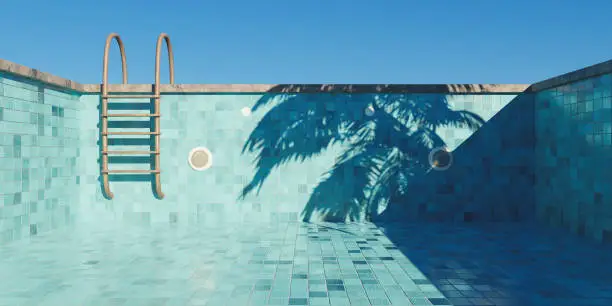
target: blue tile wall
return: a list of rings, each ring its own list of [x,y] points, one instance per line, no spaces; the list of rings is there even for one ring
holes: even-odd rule
[[[416,220],[466,222],[480,221],[531,221],[535,220],[534,169],[534,152],[535,142],[534,119],[534,94],[524,93],[517,96],[511,96],[512,100],[468,139],[452,152],[453,163],[451,167],[444,171],[432,171],[424,177],[411,183],[408,196],[385,212],[380,219],[387,221],[393,220],[397,221]]]
[[[277,222],[300,219],[309,199],[324,176],[333,166],[338,156],[347,149],[345,144],[337,143],[305,160],[293,160],[273,170],[257,194],[250,194],[240,199],[241,190],[255,174],[253,163],[255,155],[242,153],[243,147],[249,136],[272,106],[250,113],[250,109],[261,99],[280,100],[287,97],[282,95],[240,94],[186,94],[182,95],[163,95],[161,103],[161,171],[162,189],[166,196],[162,201],[155,198],[149,181],[111,181],[110,187],[115,196],[112,200],[105,199],[99,184],[100,167],[98,161],[100,156],[99,137],[99,95],[85,95],[81,97],[80,146],[79,168],[80,178],[80,213],[77,219],[83,222],[121,220],[136,224],[172,223],[181,224],[201,223],[213,225],[229,222]],[[514,99],[517,95],[446,95],[449,108],[474,112],[487,121]],[[370,95],[314,94],[304,97],[303,103],[318,103],[329,112],[335,112],[342,107],[354,107],[354,117],[364,116],[360,101],[378,98]],[[187,156],[193,147],[206,146],[213,153],[213,167],[201,172],[190,169]],[[466,128],[438,128],[437,133],[452,151],[460,145],[474,132]],[[132,112],[129,107],[148,111],[147,101],[135,102],[110,103],[114,112]],[[441,96],[433,94],[394,95],[393,99],[423,103]],[[149,143],[146,139],[139,145],[120,145],[119,140],[111,141],[113,150],[149,150]],[[150,169],[146,158],[140,163],[111,163],[111,169]],[[147,129],[147,123],[136,122],[132,119],[123,119],[128,122],[111,124],[111,127],[130,127]],[[287,106],[286,118],[298,118],[302,108]],[[355,184],[354,171],[349,169],[341,183],[347,185]],[[303,130],[305,139],[317,129],[313,127]],[[359,212],[359,218],[363,218],[363,212]],[[313,220],[321,217],[315,214]]]
[[[612,177],[611,164],[612,142],[612,75],[608,74],[541,91],[536,96],[535,122],[537,139],[536,146],[536,204],[538,217],[551,225],[567,228],[575,233],[601,241],[612,242]]]
[[[78,118],[79,96],[58,91],[37,83],[7,75],[0,74],[0,243],[28,237],[69,223],[74,215],[75,195],[78,189],[76,175],[79,140],[79,122]]]

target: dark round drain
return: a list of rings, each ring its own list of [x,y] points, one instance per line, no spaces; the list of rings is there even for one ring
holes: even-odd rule
[[[436,148],[431,151],[429,157],[429,162],[432,169],[439,170],[445,170],[449,168],[452,164],[453,158],[452,153],[445,148]]]
[[[95,265],[99,263],[99,261],[97,260],[90,260],[83,263],[86,265]]]

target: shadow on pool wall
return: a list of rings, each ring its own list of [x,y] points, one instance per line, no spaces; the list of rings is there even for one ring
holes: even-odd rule
[[[537,135],[535,172],[537,176],[535,187],[536,193],[536,211],[539,219],[547,224],[568,229],[575,234],[606,243],[612,243],[612,168],[612,74],[606,74],[564,84],[538,92],[536,96],[535,122]],[[608,66],[612,68],[612,61],[608,61]]]
[[[533,109],[535,96],[531,93],[523,93],[516,97],[453,152],[453,164],[446,171],[432,171],[411,181],[405,195],[380,216],[376,221],[399,221],[410,220],[467,222],[480,221],[532,221],[534,217],[534,152],[535,138]]]
[[[331,221],[335,222],[373,220],[380,224],[395,221],[508,222],[539,222],[566,228],[580,236],[609,243],[612,239],[612,191],[608,184],[612,179],[609,169],[612,144],[612,75],[599,75],[540,91],[530,88],[515,97],[480,128],[477,113],[462,112],[460,117],[448,107],[447,95],[424,94],[286,95],[263,96],[256,104],[254,110],[267,103],[278,103],[260,121],[245,145],[245,151],[258,153],[255,175],[242,192],[248,193],[261,187],[267,175],[281,166],[314,158],[336,143],[342,147],[330,171],[322,174],[321,179],[311,194],[302,214],[303,221]],[[428,171],[427,156],[431,149],[446,145],[434,127],[441,123],[457,127],[468,123],[476,131],[453,151],[453,164],[446,171]],[[419,135],[414,126],[433,127],[426,133]],[[421,123],[406,123],[416,115],[421,117]],[[364,114],[373,105],[371,116]],[[427,135],[430,141],[423,142],[423,135]]]
[[[342,147],[334,164],[328,172],[324,173],[311,194],[302,213],[303,221],[330,221],[335,222],[373,220],[422,220],[513,221],[531,219],[533,215],[533,154],[534,142],[533,119],[533,95],[525,93],[508,102],[503,110],[486,123],[477,113],[449,105],[449,97],[474,103],[474,95],[422,94],[391,94],[382,92],[371,94],[309,94],[265,95],[253,107],[254,111],[267,104],[275,104],[259,122],[246,143],[243,151],[257,154],[254,176],[243,190],[243,195],[259,191],[268,175],[285,164],[302,162],[314,158],[336,144]],[[448,126],[452,136],[455,128],[467,128],[476,132],[454,152],[454,164],[445,171],[431,171],[429,156],[433,149],[448,146],[440,130]],[[496,111],[487,99],[469,108],[481,111],[485,109]],[[330,86],[329,90],[346,91],[346,88]],[[299,92],[308,92],[308,88],[300,88]],[[274,88],[276,93],[287,88]],[[385,207],[386,212],[378,216]]]

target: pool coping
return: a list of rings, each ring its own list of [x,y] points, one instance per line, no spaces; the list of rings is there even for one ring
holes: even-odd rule
[[[531,86],[533,91],[540,91],[552,88],[561,86],[579,81],[590,78],[612,73],[612,60],[608,60],[597,64],[586,67],[570,72],[535,83]]]
[[[192,93],[450,93],[522,93],[530,87],[526,84],[173,84],[161,84],[161,93],[171,94]],[[44,83],[51,86],[84,94],[98,94],[101,90],[101,84],[83,84],[31,68],[6,60],[0,59],[0,71]],[[149,84],[109,84],[109,92],[130,92],[137,93],[152,92],[153,86]]]
[[[161,92],[167,94],[198,93],[434,93],[451,94],[518,93],[539,91],[596,76],[612,73],[612,60],[604,62],[587,67],[539,82],[532,84],[172,84],[162,84],[160,88]],[[55,87],[65,90],[73,91],[83,94],[98,94],[101,90],[101,84],[83,84],[31,68],[6,60],[0,59],[0,71],[40,82]],[[149,84],[109,84],[109,91],[114,92],[135,93],[152,92],[153,86]]]

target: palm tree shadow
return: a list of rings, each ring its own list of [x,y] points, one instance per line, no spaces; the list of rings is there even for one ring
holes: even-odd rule
[[[468,127],[475,130],[484,123],[483,119],[471,112],[454,110],[449,107],[446,94],[404,94],[409,86],[387,85],[278,85],[258,100],[252,108],[253,113],[265,107],[269,108],[250,135],[243,147],[243,153],[255,153],[255,172],[251,180],[243,189],[240,198],[252,193],[258,194],[267,178],[275,168],[294,162],[302,162],[316,157],[334,145],[340,145],[343,149],[332,168],[323,174],[320,181],[311,194],[302,213],[302,220],[311,221],[316,218],[322,221],[338,222],[368,220],[378,214],[380,209],[397,198],[405,197],[407,183],[430,170],[429,154],[433,148],[446,146],[444,142],[436,132],[438,128],[445,126]]]
[[[452,152],[456,160],[448,171],[435,171],[417,181],[410,182],[408,189],[416,191],[396,201],[405,205],[394,205],[380,216],[378,222],[416,220],[465,222],[484,221],[532,221],[535,202],[533,188],[535,183],[534,164],[534,149],[535,141],[534,94],[529,90],[516,96],[492,117],[488,120],[487,124],[474,133]]]

